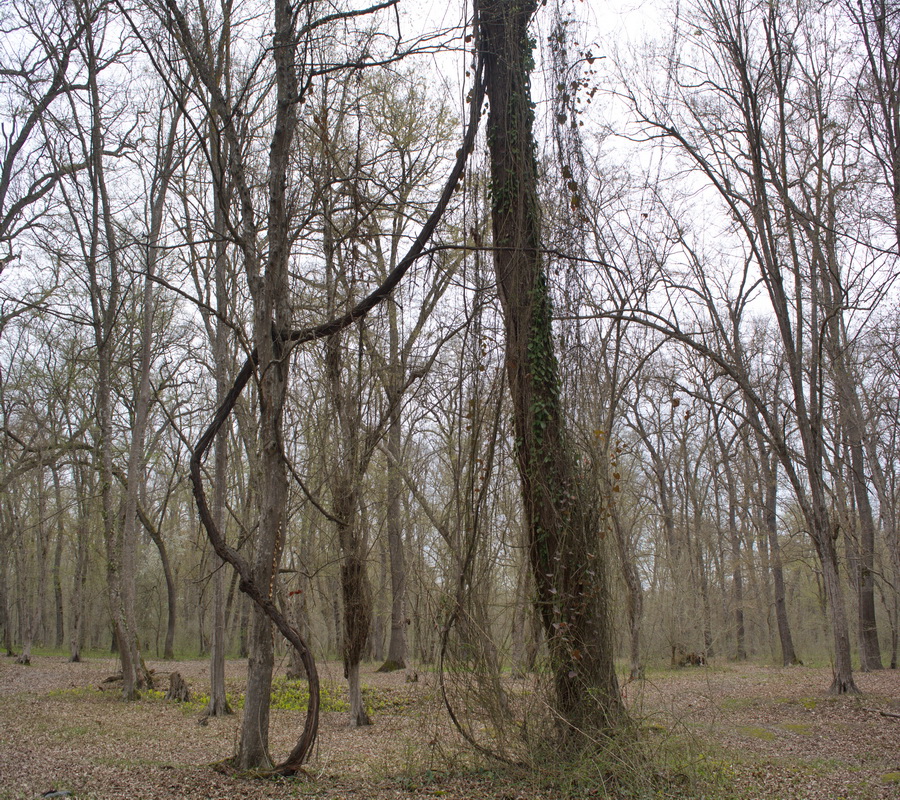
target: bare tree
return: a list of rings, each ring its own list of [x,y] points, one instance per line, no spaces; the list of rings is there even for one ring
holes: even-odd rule
[[[0,59],[0,87],[13,110],[0,135],[3,156],[0,162],[0,247],[5,251],[0,258],[0,271],[17,256],[14,250],[18,237],[39,223],[61,179],[87,166],[82,156],[71,158],[55,139],[62,134],[54,125],[55,115],[64,116],[66,102],[84,93],[82,46],[83,37],[94,20],[69,4],[54,1],[28,0],[6,10],[0,22],[0,33],[6,43]]]
[[[306,60],[320,55],[308,37],[327,33],[328,26],[374,12],[378,7],[319,15],[320,9],[314,2],[296,10],[284,0],[274,2],[274,47],[265,50],[262,60],[272,59],[271,76],[262,87],[247,87],[249,93],[227,96],[218,84],[208,52],[199,45],[182,9],[172,0],[158,10],[164,25],[180,48],[202,93],[200,101],[212,111],[229,143],[227,168],[237,197],[237,218],[228,224],[240,252],[253,305],[253,348],[212,422],[195,447],[191,463],[191,473],[202,522],[218,555],[232,564],[241,575],[241,587],[256,603],[251,663],[241,740],[235,761],[244,768],[270,765],[267,749],[268,713],[272,663],[271,619],[303,656],[310,687],[310,702],[303,734],[280,770],[291,773],[301,766],[315,741],[318,710],[318,685],[315,666],[306,643],[274,603],[274,587],[286,523],[287,476],[282,429],[291,351],[297,344],[332,336],[360,319],[391,293],[422,250],[450,200],[472,142],[475,125],[470,125],[464,145],[438,202],[405,258],[378,288],[337,319],[300,331],[292,329],[289,265],[293,244],[297,236],[298,210],[293,201],[292,153],[297,133],[299,103],[311,89],[313,79],[336,68],[332,64]],[[253,376],[259,400],[259,461],[258,490],[259,518],[254,568],[224,540],[210,510],[203,485],[202,464],[206,452]],[[255,103],[258,88],[271,100],[271,128],[253,133],[267,139],[266,196],[261,200],[253,188],[251,156],[240,137],[247,102]],[[350,54],[350,65],[361,63],[361,53]]]
[[[852,308],[868,308],[877,301],[886,284],[869,280],[877,273],[878,259],[867,262],[865,274],[846,271],[856,263],[849,255],[852,230],[842,239],[844,229],[854,224],[854,201],[838,202],[854,183],[855,154],[838,110],[837,86],[843,68],[828,36],[834,29],[827,9],[814,13],[805,3],[764,9],[735,0],[699,2],[685,23],[700,36],[676,40],[677,54],[670,61],[670,97],[628,95],[641,121],[671,142],[708,182],[728,212],[745,249],[733,280],[736,294],[699,265],[704,260],[688,244],[685,230],[677,241],[691,264],[693,285],[672,285],[673,293],[689,302],[695,296],[706,310],[693,321],[702,336],[682,325],[679,301],[671,300],[672,314],[641,316],[648,324],[660,328],[710,359],[736,382],[747,401],[752,404],[794,490],[819,557],[831,620],[835,663],[832,692],[855,692],[850,653],[849,628],[839,571],[827,468],[827,393],[832,383],[850,389],[835,358],[847,340],[841,319]],[[779,412],[766,404],[752,380],[741,344],[735,335],[757,286],[763,288],[777,326],[786,370],[786,392],[797,443],[796,449]]]
[[[858,79],[856,99],[871,148],[871,154],[879,168],[881,180],[876,182],[876,189],[887,188],[890,199],[890,213],[884,214],[876,206],[875,211],[889,225],[893,226],[897,245],[900,249],[900,32],[900,9],[889,0],[847,0],[845,5],[861,39],[865,56],[864,65]]]

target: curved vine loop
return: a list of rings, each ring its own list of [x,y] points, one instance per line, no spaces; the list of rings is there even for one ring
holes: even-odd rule
[[[471,732],[463,723],[456,712],[447,689],[444,665],[448,654],[450,634],[459,621],[477,550],[481,504],[479,501],[474,508],[474,517],[453,599],[453,604],[441,630],[438,664],[439,684],[444,705],[454,726],[466,742],[478,752],[491,759],[513,766],[522,766],[522,762],[516,761],[495,749],[478,742]],[[501,406],[503,394],[502,385],[498,397],[490,445],[484,470],[485,474],[479,497],[484,498],[487,494],[486,488],[492,470],[501,417]]]
[[[257,367],[258,356],[255,348],[247,358],[211,422],[197,442],[190,460],[190,473],[200,518],[216,554],[236,570],[240,578],[240,589],[253,600],[297,651],[306,669],[310,696],[304,728],[298,742],[285,761],[275,767],[273,773],[290,776],[301,770],[315,743],[317,735],[320,697],[318,676],[314,658],[300,633],[291,625],[272,600],[256,586],[250,567],[237,550],[227,544],[212,515],[203,482],[203,467],[204,457]],[[475,81],[469,99],[470,111],[461,147],[437,203],[405,256],[379,286],[345,314],[315,326],[283,333],[273,332],[273,338],[278,338],[286,345],[284,358],[293,347],[331,336],[358,321],[389,296],[422,253],[440,221],[463,174],[469,154],[473,151],[485,94],[483,79],[482,56],[479,50],[475,72]]]

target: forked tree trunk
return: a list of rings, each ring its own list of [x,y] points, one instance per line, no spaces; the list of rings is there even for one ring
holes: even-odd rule
[[[494,263],[506,331],[506,365],[510,388],[530,563],[535,582],[536,601],[546,635],[555,691],[553,703],[562,720],[571,725],[564,733],[586,728],[614,730],[623,713],[614,666],[603,547],[597,519],[586,498],[582,497],[561,411],[559,371],[553,347],[551,305],[541,253],[541,229],[530,86],[532,47],[527,26],[538,4],[533,0],[488,0],[480,5],[479,29],[484,58],[486,89],[490,102],[487,136],[490,153]]]

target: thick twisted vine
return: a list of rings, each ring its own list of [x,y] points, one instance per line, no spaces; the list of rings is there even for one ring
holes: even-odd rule
[[[295,747],[284,762],[275,767],[274,773],[290,775],[300,770],[310,754],[317,735],[319,707],[319,682],[314,659],[304,639],[289,622],[270,597],[255,584],[251,568],[238,551],[227,544],[212,515],[203,482],[203,462],[207,451],[230,414],[244,389],[257,368],[258,356],[255,348],[247,358],[209,425],[195,445],[190,462],[190,473],[199,514],[209,540],[218,556],[233,566],[240,578],[240,589],[250,597],[270,619],[284,637],[296,648],[307,671],[310,697],[304,729]],[[473,149],[484,99],[481,59],[479,55],[475,76],[475,82],[469,99],[470,111],[461,147],[437,203],[405,256],[378,287],[345,314],[318,325],[288,332],[272,332],[285,346],[283,356],[287,357],[293,347],[328,337],[359,321],[393,292],[410,268],[421,255],[448,206],[465,168],[468,156]]]

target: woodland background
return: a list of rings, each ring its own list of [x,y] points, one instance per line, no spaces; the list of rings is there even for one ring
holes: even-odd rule
[[[900,614],[900,319],[896,281],[900,238],[900,6],[878,0],[836,2],[707,0],[643,12],[656,31],[605,36],[562,0],[535,11],[532,27],[536,173],[559,390],[581,501],[596,512],[595,568],[609,577],[608,608],[623,682],[653,664],[737,660],[834,665],[834,692],[854,691],[852,671],[897,667]],[[34,648],[118,651],[139,666],[142,658],[254,656],[254,605],[209,546],[189,480],[190,455],[262,332],[309,328],[345,312],[393,273],[435,205],[459,148],[479,73],[473,30],[460,23],[416,33],[422,22],[393,1],[364,9],[336,3],[267,3],[22,1],[0,10],[0,452],[0,627],[6,652],[27,662]],[[262,582],[319,659],[343,658],[350,678],[361,660],[401,668],[478,672],[480,704],[497,676],[541,672],[549,632],[533,602],[537,590],[521,496],[491,218],[499,200],[481,134],[428,246],[388,299],[344,331],[283,354],[278,345],[237,402],[204,467],[213,513],[230,546],[269,572]],[[271,490],[273,436],[283,444],[285,516],[262,541],[262,497]],[[272,47],[272,18],[290,16],[291,38]],[[292,52],[293,96],[278,73],[285,50]],[[281,397],[277,435],[265,428],[275,395]],[[291,141],[281,140],[280,108],[290,108]],[[283,182],[271,177],[279,140]],[[282,290],[266,282],[279,263]]]

